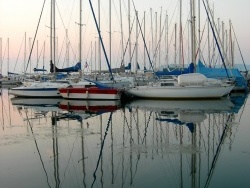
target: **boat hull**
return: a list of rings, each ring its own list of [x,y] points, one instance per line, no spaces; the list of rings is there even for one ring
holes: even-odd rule
[[[233,86],[229,86],[218,87],[216,86],[206,87],[200,86],[191,87],[193,86],[183,87],[159,87],[141,86],[130,89],[127,92],[132,95],[136,97],[143,98],[149,98],[170,99],[196,99],[215,98],[219,98],[229,94],[233,87]]]
[[[15,95],[13,96],[24,97],[42,97],[40,98],[47,97],[61,97],[60,92],[59,94],[58,88],[36,88],[32,89],[26,88],[14,88],[10,90],[10,94]]]
[[[121,95],[120,94],[119,90],[115,89],[106,89],[94,87],[90,88],[63,88],[59,89],[59,91],[62,97],[68,99],[87,99],[104,100],[119,100]]]
[[[60,88],[69,86],[67,85],[69,84],[53,83],[49,83],[43,82],[45,83],[34,83],[29,86],[24,86],[13,88],[11,89],[9,93],[15,96],[20,97],[33,97],[37,98],[37,97],[41,98],[56,97],[61,97],[61,96],[58,90]]]

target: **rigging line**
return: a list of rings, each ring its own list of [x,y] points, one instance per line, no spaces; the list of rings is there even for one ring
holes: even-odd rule
[[[64,29],[66,31],[66,28],[63,19],[62,19],[62,16],[60,11],[57,2],[56,2],[56,7],[57,7],[58,13],[59,13]],[[66,43],[65,41],[66,41],[66,36],[65,36],[59,56],[57,58],[60,59],[62,53],[63,47],[64,46],[64,42]],[[63,64],[64,67],[64,64]],[[66,33],[66,32],[65,32]],[[66,35],[66,34],[65,34]]]
[[[212,31],[216,44],[217,47],[222,60],[222,62],[226,72],[228,78],[230,78],[228,72],[227,68],[225,64],[225,61],[220,48],[218,41],[215,34],[214,27],[213,28],[211,20],[209,14],[209,13],[205,4],[204,0],[202,0],[203,2],[204,7],[206,12],[209,23],[212,30]]]
[[[129,128],[129,124],[127,118],[125,116],[125,120],[129,131],[133,130],[132,129],[131,125]],[[134,144],[134,139],[132,137],[132,141]]]
[[[96,173],[98,169],[100,161],[102,155],[103,149],[105,142],[106,137],[108,132],[109,127],[111,123],[110,123],[112,119],[113,111],[112,113],[111,111],[110,116],[108,120],[108,122],[105,133],[104,134],[103,141],[102,139],[101,147],[97,163],[96,168],[93,174],[94,179],[91,186],[92,188],[96,180]]]
[[[3,100],[3,92],[1,95],[1,101],[2,105],[1,103],[2,109],[2,114],[3,122],[2,120],[3,129],[4,131],[4,113],[3,113],[4,111],[4,107],[3,103],[4,105]],[[1,87],[1,89],[2,89],[2,88]],[[1,92],[2,92],[2,91],[1,90]]]
[[[138,15],[136,12],[136,16],[139,27],[142,37],[145,49],[146,49],[147,54],[151,67],[153,72],[155,72],[154,69],[151,59],[149,53],[146,43],[145,38],[142,31],[141,25],[139,21]],[[133,0],[132,0],[134,8],[135,13],[136,11],[135,5]]]
[[[23,43],[23,42],[25,38],[25,33],[22,41],[21,46],[19,50],[18,54],[14,68],[13,72],[15,72],[15,67],[16,69],[17,62],[19,58],[20,53]],[[25,62],[24,61],[24,63],[25,63]],[[9,71],[9,70],[8,69],[8,71]]]
[[[246,96],[244,96],[245,98],[245,102],[244,100],[242,111],[240,115],[239,122],[241,121],[242,116],[245,109],[246,104],[247,100]]]
[[[49,187],[51,188],[50,184],[49,183],[47,171],[46,171],[44,163],[42,159],[42,157],[38,147],[38,144],[35,137],[32,126],[31,125],[30,121],[27,114],[27,111],[25,112],[27,120],[31,130],[33,136],[37,151],[38,151],[39,157],[42,164],[43,169],[45,173],[47,182]]]
[[[139,159],[140,161],[140,154],[141,156],[140,152],[137,156],[137,161],[135,167],[135,171],[132,177],[133,180],[135,176],[138,169]],[[142,144],[143,146],[143,143],[146,137],[147,133],[147,128],[148,128],[152,113],[152,112],[151,110],[149,117],[147,125],[145,129],[145,132]]]
[[[208,174],[208,178],[207,179],[204,187],[206,187],[204,188],[208,187],[213,174],[213,172],[215,168],[216,163],[218,159],[221,149],[221,147],[226,136],[227,129],[229,125],[228,125],[230,120],[232,120],[231,118],[233,114],[232,112],[230,115],[229,115],[222,133],[219,144],[216,150],[215,156],[214,156],[210,170]]]
[[[36,66],[36,69],[38,67],[38,63],[40,60],[40,58],[42,53],[45,49],[45,44],[43,44],[43,47],[40,52]]]
[[[199,51],[202,52],[201,49],[200,45],[201,47],[201,42],[203,38],[205,32],[204,32],[206,28],[206,23],[207,19],[206,19],[202,32],[200,39],[199,43],[198,41],[199,46],[198,44],[199,47],[196,52],[195,58],[196,57],[197,58]],[[204,45],[205,47],[205,44]],[[203,49],[204,49],[204,48],[203,47]]]
[[[69,20],[68,27],[69,27],[71,20],[73,12],[73,9],[75,4],[75,0],[73,1],[73,5],[70,12]]]
[[[233,25],[232,24],[232,29],[236,40],[237,46],[238,46],[241,57],[246,71],[248,72],[245,62],[243,57],[242,52],[239,45],[238,40],[235,33]]]
[[[146,140],[147,132],[147,131],[149,124],[152,114],[153,111],[150,111],[150,112],[147,124],[146,125],[144,136],[142,140],[142,146],[145,140]]]
[[[31,49],[29,56],[29,57],[26,67],[25,72],[25,74],[28,68],[28,66],[30,62],[31,56],[33,49],[37,34],[41,19],[42,15],[46,0],[44,0],[42,9],[40,15],[38,23],[35,34],[35,37],[34,37]]]
[[[2,71],[3,62],[5,58],[5,54],[7,50],[8,44],[7,42],[5,48],[4,53],[2,59],[1,69]]]
[[[124,64],[124,59],[127,49],[129,43],[129,39],[128,39],[126,44],[125,49],[123,53],[122,61],[121,64]],[[130,31],[129,35],[130,34],[131,34],[133,26],[135,19],[135,17],[134,17]],[[129,56],[129,58],[130,58],[130,57]]]
[[[75,145],[75,143],[78,137],[78,133],[77,135],[74,142],[73,143],[72,149],[71,149],[69,158],[67,164],[65,168],[64,175],[64,179],[63,181],[62,179],[62,184],[64,181],[65,179],[66,181],[67,176],[66,178],[66,172],[68,168],[70,160],[71,158],[72,160],[72,155]],[[75,171],[76,175],[76,179],[77,179],[77,175],[76,171]],[[75,170],[75,166],[74,165],[74,170]],[[77,182],[79,185],[78,181]]]
[[[104,45],[102,38],[100,29],[95,15],[94,10],[92,5],[91,0],[89,0],[89,2],[93,16],[97,31],[98,31],[99,38],[101,43],[101,47],[102,46],[106,61],[106,63],[107,63],[110,75],[112,81],[114,81],[114,79],[111,68],[108,58]]]

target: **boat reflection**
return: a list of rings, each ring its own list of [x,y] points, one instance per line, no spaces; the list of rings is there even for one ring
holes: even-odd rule
[[[19,108],[28,108],[32,109],[36,111],[45,112],[53,111],[57,111],[59,110],[58,107],[59,104],[62,100],[62,98],[26,98],[18,97],[14,97],[10,99],[12,104],[13,105]]]
[[[59,108],[63,110],[71,111],[80,112],[86,111],[96,113],[112,112],[120,108],[121,106],[121,101],[119,100],[108,100],[110,101],[104,100],[64,100],[66,99],[62,100],[60,104],[59,103]]]
[[[60,109],[67,112],[65,113],[61,113],[57,118],[58,120],[63,119],[75,119],[81,122],[86,119],[100,115],[109,112],[113,112],[117,110],[121,107],[121,101],[119,100],[71,100],[67,100],[65,99],[61,101],[59,105],[59,109]]]
[[[128,108],[132,108],[137,109],[150,111],[156,113],[156,120],[163,122],[169,122],[180,125],[189,124],[186,126],[191,126],[190,122],[191,123],[201,123],[207,118],[207,114],[216,113],[228,112],[232,112],[234,108],[234,104],[227,98],[221,98],[223,99],[211,100],[136,100],[127,105]]]

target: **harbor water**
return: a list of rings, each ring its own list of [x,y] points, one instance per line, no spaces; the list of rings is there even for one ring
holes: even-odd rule
[[[249,122],[250,106],[250,100],[247,94],[237,93],[219,100],[163,100],[135,100],[122,105],[120,101],[90,101],[54,99],[15,98],[8,94],[8,89],[2,89],[0,104],[0,148],[1,152],[0,159],[0,187],[5,188],[19,187],[24,188],[44,188],[59,187],[63,188],[90,187],[109,187],[157,188],[166,187],[170,188],[209,187],[250,187],[250,126]]]

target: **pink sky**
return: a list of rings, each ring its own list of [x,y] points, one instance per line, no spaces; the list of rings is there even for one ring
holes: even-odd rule
[[[2,52],[4,59],[3,70],[6,71],[7,55],[5,50],[8,37],[10,41],[10,69],[12,72],[17,61],[16,71],[21,73],[23,65],[21,65],[24,59],[24,48],[20,49],[24,37],[24,33],[27,32],[27,60],[29,52],[29,43],[28,39],[34,37],[35,31],[42,6],[44,0],[0,0],[0,36],[2,39]],[[250,56],[249,49],[250,39],[249,35],[250,31],[250,23],[248,20],[250,17],[250,0],[221,0],[219,1],[209,1],[214,5],[215,11],[215,19],[219,18],[227,24],[229,19],[231,19],[246,63],[250,64]],[[69,36],[72,47],[70,54],[70,60],[71,64],[75,64],[78,57],[78,26],[74,23],[79,21],[79,4],[78,0],[74,1],[70,0],[61,0],[57,2],[60,15],[57,12],[57,35],[59,39],[58,46],[58,54],[62,54],[60,57],[61,61],[65,61],[65,50],[63,46],[65,34],[64,26],[69,29]],[[178,13],[178,4],[176,0],[134,0],[135,5],[139,12],[140,19],[142,19],[143,12],[146,11],[147,27],[149,31],[151,26],[150,19],[150,7],[154,12],[158,12],[158,22],[161,8],[162,6],[163,15],[165,18],[165,11],[172,19],[172,24],[179,21]],[[83,28],[83,61],[90,61],[91,55],[91,41],[92,43],[92,57],[94,60],[94,44],[96,40],[97,34],[94,24],[88,1],[83,1],[83,23],[86,24]],[[120,32],[119,9],[119,0],[114,0],[112,4],[112,60],[113,66],[119,66],[121,54],[120,39]],[[37,38],[39,42],[39,54],[41,51],[43,42],[46,41],[46,62],[48,62],[49,56],[49,29],[45,26],[49,26],[50,6],[50,0],[47,0],[46,3]],[[108,6],[109,0],[101,0],[101,28],[107,52],[109,55],[109,11]],[[124,36],[126,43],[128,30],[127,25],[127,18],[128,14],[127,7],[127,0],[122,0],[122,5]],[[188,16],[189,4],[189,0],[183,0],[183,25],[186,24],[186,20]],[[35,67],[37,49],[35,47],[32,58],[33,67]],[[134,17],[133,4],[131,0],[131,23]],[[96,9],[98,0],[92,0],[93,4]],[[139,58],[141,59],[144,51],[140,50]],[[139,45],[143,46],[141,38],[139,40]],[[150,33],[148,32],[147,40],[150,40]],[[17,59],[20,50],[20,54],[18,60]],[[41,65],[41,59],[38,64]],[[131,43],[135,44],[135,40]],[[60,16],[63,20],[63,25],[62,22]],[[136,31],[134,26],[133,31]],[[135,39],[135,34],[132,35]],[[163,23],[164,18],[161,19]]]

